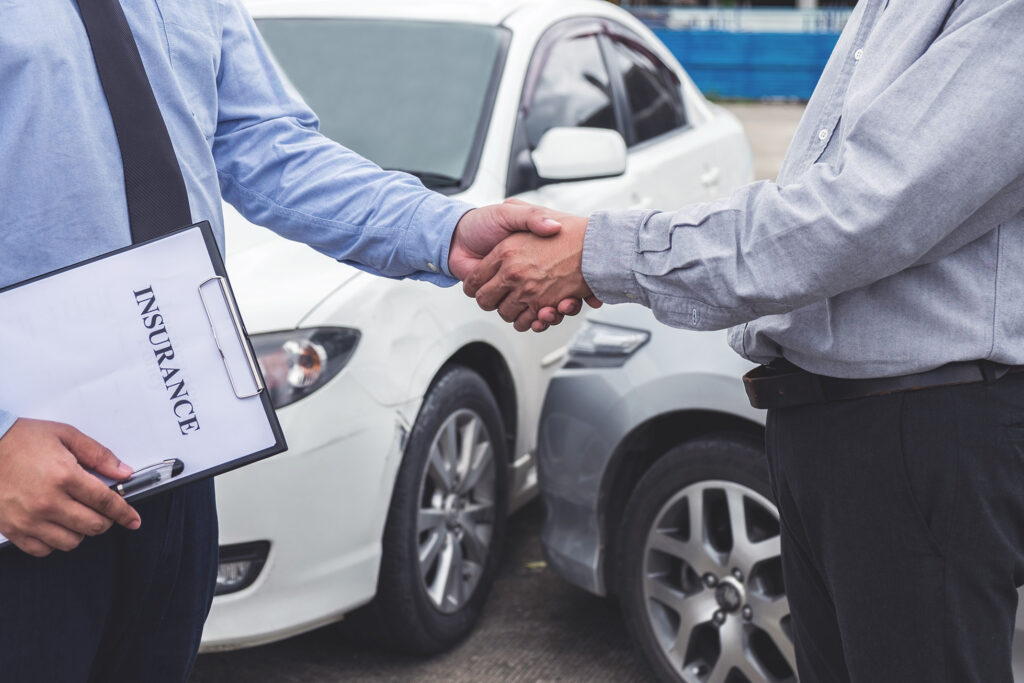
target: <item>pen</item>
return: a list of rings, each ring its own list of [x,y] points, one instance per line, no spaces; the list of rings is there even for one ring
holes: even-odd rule
[[[184,470],[184,463],[180,460],[175,458],[165,460],[160,463],[139,469],[128,479],[111,485],[110,488],[123,497],[144,489],[176,476]]]

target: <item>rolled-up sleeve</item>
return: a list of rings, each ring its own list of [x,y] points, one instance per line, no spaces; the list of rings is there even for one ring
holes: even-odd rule
[[[248,220],[267,227],[288,238],[303,242],[330,256],[386,277],[423,279],[444,285],[455,283],[447,268],[449,246],[456,223],[472,207],[426,189],[414,176],[385,170],[319,133],[317,118],[279,73],[251,18],[237,0],[224,0],[221,59],[218,76],[218,120],[213,146],[222,194]]]
[[[962,3],[927,51],[851,122],[835,164],[815,163],[792,185],[761,182],[746,186],[721,201],[688,206],[674,212],[598,213],[589,218],[583,258],[584,277],[597,296],[607,302],[639,301],[652,308],[659,319],[674,325],[698,329],[718,329],[797,308],[878,281],[918,264],[935,260],[975,240],[1024,209],[1024,135],[1018,134],[1024,105],[1024,89],[1018,88],[1024,57],[1024,1]]]

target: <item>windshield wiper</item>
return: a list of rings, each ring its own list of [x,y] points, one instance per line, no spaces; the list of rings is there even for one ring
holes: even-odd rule
[[[413,175],[420,179],[425,186],[432,188],[445,188],[458,187],[461,183],[461,178],[456,178],[442,174],[428,171],[421,171],[398,168],[388,168],[384,170],[399,171]]]

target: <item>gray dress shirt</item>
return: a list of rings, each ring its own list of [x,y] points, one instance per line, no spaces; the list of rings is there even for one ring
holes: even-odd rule
[[[730,328],[730,345],[744,357],[759,363],[783,357],[810,371],[837,377],[882,377],[922,371],[953,361],[981,359],[1024,365],[1024,0],[860,0],[805,111],[776,183],[754,183],[717,202],[687,206],[675,212],[594,213],[588,224],[583,257],[584,277],[597,296],[607,303],[636,301],[648,305],[664,323],[692,329]]]

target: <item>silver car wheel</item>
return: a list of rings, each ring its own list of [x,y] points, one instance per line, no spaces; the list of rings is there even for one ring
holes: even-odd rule
[[[433,438],[419,491],[420,505],[417,526],[420,575],[426,592],[434,606],[445,615],[456,612],[471,598],[480,581],[490,548],[495,514],[496,483],[494,454],[490,435],[481,417],[472,410],[461,409],[450,415],[442,424]]]
[[[695,683],[724,683],[735,670],[750,683],[772,683],[793,679],[796,666],[789,626],[789,610],[781,577],[780,542],[777,510],[769,500],[750,488],[730,481],[703,481],[686,487],[666,502],[656,516],[645,543],[643,562],[643,592],[648,621],[664,655],[684,681]]]

